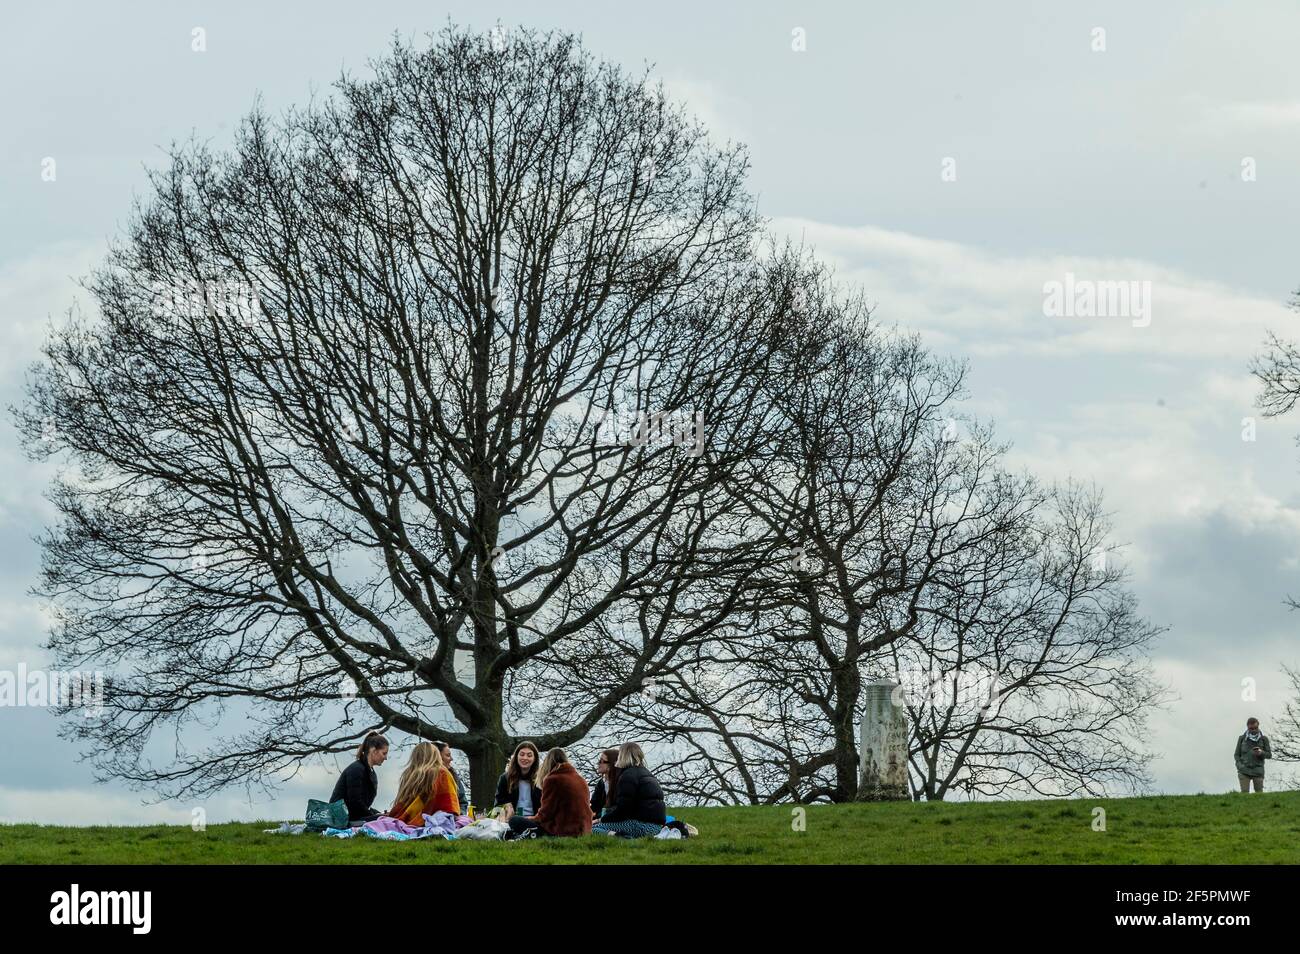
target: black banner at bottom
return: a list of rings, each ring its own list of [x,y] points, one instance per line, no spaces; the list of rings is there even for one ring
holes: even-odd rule
[[[396,928],[441,928],[488,915],[495,935],[517,916],[556,914],[581,936],[582,925],[646,922],[722,936],[758,935],[793,918],[811,936],[892,925],[915,940],[987,942],[1029,930],[1048,930],[1056,938],[1109,934],[1186,939],[1193,933],[1225,941],[1273,935],[1294,924],[1290,906],[1295,870],[1287,867],[760,867],[635,866],[621,867],[549,866],[533,867],[418,866],[8,867],[0,870],[0,920],[9,939],[27,936],[109,939],[126,945],[233,939],[332,940],[352,934],[380,939]],[[529,937],[538,924],[532,920],[522,936]]]

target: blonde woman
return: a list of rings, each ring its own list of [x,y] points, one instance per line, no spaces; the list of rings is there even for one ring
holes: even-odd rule
[[[613,807],[606,810],[599,823],[592,826],[592,832],[631,838],[656,836],[666,823],[666,808],[662,790],[657,780],[645,766],[644,753],[637,743],[625,743],[619,746],[616,767],[618,771],[616,798]]]
[[[422,741],[416,745],[400,778],[395,803],[386,814],[411,826],[424,826],[423,815],[444,811],[459,816],[460,808],[455,781],[445,764],[438,748],[432,743]]]

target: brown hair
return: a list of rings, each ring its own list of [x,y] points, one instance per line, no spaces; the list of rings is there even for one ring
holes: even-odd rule
[[[541,754],[536,744],[531,741],[526,740],[519,743],[514,750],[508,762],[505,773],[508,788],[515,789],[521,780],[536,784],[536,777],[541,763]],[[530,749],[535,757],[531,766],[526,776],[521,772],[518,762],[518,753],[525,748]]]
[[[356,757],[358,761],[368,764],[368,759],[369,753],[373,750],[389,748],[388,742],[384,736],[376,731],[370,731],[363,739],[357,751]]]
[[[607,760],[607,770],[605,778],[606,799],[605,803],[608,807],[616,801],[618,777],[620,771],[617,766],[618,754],[618,748],[610,748],[602,751],[602,756]]]

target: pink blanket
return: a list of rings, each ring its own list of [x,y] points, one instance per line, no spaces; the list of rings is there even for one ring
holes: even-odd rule
[[[411,840],[430,837],[454,838],[456,830],[469,824],[470,820],[464,816],[455,816],[447,812],[438,812],[432,815],[423,815],[424,825],[418,827],[409,825],[398,819],[388,816],[383,816],[360,827],[357,833],[386,840]]]

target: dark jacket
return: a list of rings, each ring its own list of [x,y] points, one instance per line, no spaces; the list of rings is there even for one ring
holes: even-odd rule
[[[590,803],[591,812],[594,816],[599,817],[606,806],[607,798],[605,780],[602,776],[598,780],[592,792]]]
[[[372,820],[379,816],[371,807],[377,794],[377,775],[373,767],[356,759],[342,772],[331,795],[330,802],[342,800],[346,803],[350,822],[362,822]]]
[[[591,833],[592,820],[590,811],[589,790],[586,782],[569,763],[561,763],[547,775],[541,796],[541,804],[534,817],[535,822],[548,835],[562,837],[574,837]]]
[[[602,816],[602,821],[608,822],[633,820],[662,825],[666,822],[666,808],[662,790],[654,776],[643,766],[630,766],[620,771],[616,791],[617,795],[615,805]]]
[[[1251,777],[1265,777],[1265,759],[1271,758],[1271,746],[1267,737],[1261,734],[1259,742],[1250,742],[1244,732],[1237,741],[1234,751],[1234,758],[1237,770],[1240,775]],[[1253,751],[1256,746],[1262,749],[1262,755],[1256,756]]]
[[[498,807],[508,804],[517,809],[516,801],[518,797],[518,786],[509,786],[506,773],[502,773],[499,779],[494,801],[494,806]],[[534,783],[532,787],[533,812],[538,811],[541,794],[539,787]]]

